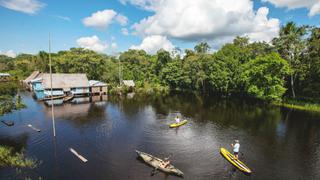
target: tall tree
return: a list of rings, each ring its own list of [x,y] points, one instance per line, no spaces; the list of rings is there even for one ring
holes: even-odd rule
[[[303,84],[303,89],[302,93],[306,96],[315,98],[319,98],[320,96],[320,81],[319,83],[320,75],[320,28],[316,27],[311,28],[311,32],[310,36],[307,41],[307,45],[308,49],[307,56],[306,58],[308,59],[307,70],[308,73],[306,78]]]
[[[210,49],[211,48],[207,42],[202,42],[198,44],[194,47],[194,49],[195,51],[200,54],[204,54],[208,52]]]
[[[293,22],[289,22],[281,28],[280,32],[279,37],[273,39],[272,43],[283,59],[287,60],[293,71],[292,72],[289,79],[291,88],[292,97],[294,98],[296,97],[295,88],[295,83],[296,79],[301,71],[302,60],[301,57],[305,49],[305,44],[304,35],[306,35],[306,26],[298,26]]]
[[[170,61],[171,61],[171,57],[169,52],[163,49],[161,49],[157,51],[157,58],[155,70],[156,74],[158,75],[162,68]]]
[[[286,90],[284,86],[284,77],[289,74],[291,70],[288,62],[283,59],[276,53],[272,53],[267,55],[258,57],[251,61],[246,64],[244,70],[242,74],[242,79],[246,86],[245,91],[249,94],[261,99],[270,100],[275,100],[280,101],[282,97]]]

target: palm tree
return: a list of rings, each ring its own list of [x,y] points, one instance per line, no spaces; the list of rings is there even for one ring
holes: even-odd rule
[[[209,46],[207,42],[202,42],[198,44],[194,47],[194,49],[195,51],[200,54],[204,54],[208,52],[209,51],[211,47]]]

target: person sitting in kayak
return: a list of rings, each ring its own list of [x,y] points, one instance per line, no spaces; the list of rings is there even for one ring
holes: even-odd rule
[[[175,119],[176,123],[180,123],[180,118],[177,116]]]
[[[165,168],[169,166],[170,165],[170,161],[169,158],[165,158],[164,160],[160,165],[160,167]]]
[[[239,140],[235,140],[235,144],[231,144],[232,148],[233,146],[233,151],[234,155],[236,158],[237,160],[238,158],[238,156],[240,147]]]

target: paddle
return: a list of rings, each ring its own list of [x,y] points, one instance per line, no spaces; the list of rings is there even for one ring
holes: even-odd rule
[[[159,171],[157,171],[158,169],[159,168],[155,168],[152,170],[150,175],[153,176]]]
[[[152,170],[150,175],[153,176],[158,172],[159,172],[158,169],[158,167],[157,167]],[[172,155],[171,153],[167,158],[163,158],[165,159],[169,159]]]

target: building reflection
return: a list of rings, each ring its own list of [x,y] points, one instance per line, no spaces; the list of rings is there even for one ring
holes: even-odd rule
[[[53,100],[54,106],[54,114],[56,119],[76,119],[79,121],[83,122],[90,121],[96,119],[100,119],[104,117],[106,101],[107,101],[107,94],[102,96],[80,97],[76,97],[71,101],[67,103],[63,103],[63,100]],[[44,108],[46,116],[50,118],[51,116],[51,105],[51,101],[46,101],[45,103],[47,107],[48,108]]]

